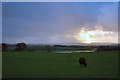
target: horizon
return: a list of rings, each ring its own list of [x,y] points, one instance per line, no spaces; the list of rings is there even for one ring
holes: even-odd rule
[[[42,43],[39,43],[39,44],[31,44],[31,43],[25,43],[25,42],[17,42],[17,43],[5,43],[5,44],[8,44],[8,45],[15,45],[19,43],[24,43],[28,45],[66,45],[66,46],[74,45],[74,46],[112,46],[112,45],[120,45],[120,44],[117,43],[106,43],[106,44],[105,43],[91,43],[91,44],[87,44],[87,43],[62,43],[62,44],[59,44],[60,43],[48,44],[46,43],[46,44],[45,43],[42,44]],[[4,42],[3,42],[4,43]]]

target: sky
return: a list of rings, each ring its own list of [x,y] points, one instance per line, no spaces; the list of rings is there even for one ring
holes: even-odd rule
[[[60,44],[67,43],[65,44],[84,43],[117,43],[118,41],[118,3],[116,2],[4,2],[2,5],[2,42],[11,43],[25,42],[31,44]]]
[[[2,43],[2,3],[0,3],[0,18],[1,16],[0,21],[0,34],[1,32],[0,37],[0,43]]]

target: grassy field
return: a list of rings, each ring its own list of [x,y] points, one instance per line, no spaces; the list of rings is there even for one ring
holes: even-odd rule
[[[61,54],[57,53],[39,52],[34,51],[32,52],[26,52],[28,51],[20,52],[14,52],[7,51],[9,52],[3,52],[2,56],[3,58],[3,78],[117,78],[118,74],[118,56],[117,51],[109,51],[89,53],[79,53]],[[80,57],[83,56],[86,58],[88,65],[86,68],[81,68],[78,61],[79,57]]]

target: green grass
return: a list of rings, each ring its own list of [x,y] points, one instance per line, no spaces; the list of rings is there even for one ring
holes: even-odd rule
[[[107,51],[91,53],[80,53],[62,54],[53,53],[43,52],[26,52],[28,51],[20,52],[12,52],[8,51],[10,52],[3,52],[3,78],[117,78],[118,76],[118,58],[117,51]],[[81,68],[78,61],[79,57],[80,57],[83,56],[87,59],[88,66],[85,68]]]

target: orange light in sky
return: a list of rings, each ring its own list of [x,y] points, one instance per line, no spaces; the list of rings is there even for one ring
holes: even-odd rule
[[[106,31],[101,28],[103,27],[98,27],[94,30],[88,30],[84,28],[81,28],[80,32],[78,34],[77,32],[76,38],[83,43],[88,43],[101,42],[112,42],[117,43],[117,33],[116,33],[112,31]]]

